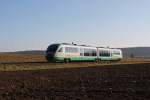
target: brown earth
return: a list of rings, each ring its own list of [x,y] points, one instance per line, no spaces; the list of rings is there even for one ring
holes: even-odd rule
[[[0,100],[150,100],[150,64],[146,64],[142,63],[144,64],[136,64],[116,65],[112,65],[95,67],[75,68],[67,68],[43,70],[29,71],[7,72],[0,72]]]
[[[11,63],[16,62],[22,62],[20,63],[25,62],[47,62],[44,56],[45,55],[37,54],[0,54],[0,63],[4,63],[11,62]],[[148,62],[146,61],[150,62],[150,59],[144,58],[127,58],[125,59],[124,59],[120,62],[123,63],[132,63],[141,62],[139,63],[144,62]]]
[[[45,62],[46,60],[44,56],[45,55],[39,55],[25,54],[0,54],[0,62]]]

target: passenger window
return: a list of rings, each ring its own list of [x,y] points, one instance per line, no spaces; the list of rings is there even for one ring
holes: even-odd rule
[[[61,48],[57,51],[59,52],[63,52],[63,48]]]
[[[78,48],[72,47],[66,47],[65,50],[66,53],[78,53]]]

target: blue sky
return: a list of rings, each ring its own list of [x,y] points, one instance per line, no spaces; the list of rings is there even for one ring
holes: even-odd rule
[[[124,47],[141,46],[150,46],[150,0],[0,0],[0,52],[7,51],[32,50],[44,50],[48,45],[52,43],[69,42],[74,42],[78,44],[86,44],[96,46]]]

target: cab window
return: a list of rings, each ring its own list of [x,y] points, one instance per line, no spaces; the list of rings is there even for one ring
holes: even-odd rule
[[[63,52],[63,48],[62,47],[57,51],[59,52]]]
[[[54,44],[52,45],[51,45],[48,47],[46,52],[56,52],[57,48],[58,50],[59,45],[58,44]]]

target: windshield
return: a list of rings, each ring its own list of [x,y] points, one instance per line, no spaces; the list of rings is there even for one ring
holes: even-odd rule
[[[46,52],[56,52],[56,51],[58,48],[59,44],[55,44],[51,45],[48,47]]]

